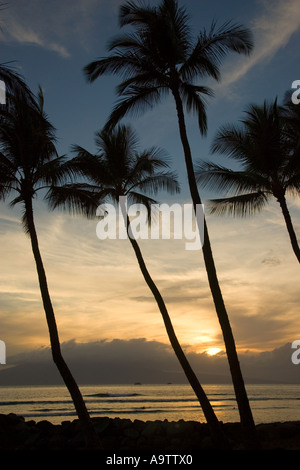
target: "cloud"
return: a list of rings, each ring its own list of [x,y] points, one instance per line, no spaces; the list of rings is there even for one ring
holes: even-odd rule
[[[42,2],[39,0],[18,0],[17,4],[11,3],[1,12],[3,20],[3,30],[0,34],[2,40],[8,42],[18,42],[18,43],[35,45],[51,51],[55,52],[63,58],[69,58],[71,55],[71,47],[77,43],[82,47],[86,48],[92,36],[92,31],[96,24],[97,19],[102,22],[104,7],[107,15],[112,14],[121,1],[97,0],[65,0],[62,2],[58,0],[53,0],[50,2]]]
[[[140,382],[145,383],[188,383],[183,371],[171,347],[157,341],[148,341],[142,337],[132,340],[103,340],[86,343],[79,343],[71,341],[62,344],[62,352],[77,381],[81,384],[111,384]],[[294,351],[289,343],[272,350],[256,354],[247,352],[239,355],[245,383],[300,383],[299,372],[297,365],[293,364],[291,359]],[[7,368],[0,367],[0,381],[2,385],[27,384],[54,384],[61,383],[61,379],[51,359],[51,353],[49,348],[40,348],[21,355],[7,358]],[[186,352],[186,356],[202,384],[215,383],[231,383],[231,379],[226,355],[222,352],[213,356],[203,353]]]
[[[141,273],[131,246],[127,240],[98,240],[96,236],[96,221],[86,221],[79,217],[72,217],[62,213],[46,213],[43,204],[36,201],[36,226],[61,340],[65,342],[74,338],[80,342],[89,342],[98,337],[128,339],[143,337],[168,344],[168,339],[159,309]],[[277,222],[281,217],[280,210],[275,203],[254,218],[240,220],[229,218],[208,217],[208,223],[217,270],[225,302],[239,351],[250,350],[257,351],[273,348],[279,343],[292,341],[299,325],[298,307],[299,303],[299,266],[291,249],[285,225]],[[166,302],[178,339],[191,349],[199,352],[210,347],[223,347],[223,339],[209,290],[202,252],[186,252],[181,240],[151,240],[140,244],[150,272]],[[29,239],[23,232],[15,212],[3,206],[0,230],[0,239],[2,266],[0,273],[0,321],[2,326],[0,339],[6,342],[10,354],[49,344],[49,337]],[[295,204],[291,211],[293,220],[298,220],[300,206]],[[280,259],[280,264],[265,261]]]
[[[286,46],[292,37],[300,28],[300,4],[298,0],[279,0],[275,1],[265,0],[260,0],[263,10],[262,14],[258,17],[253,19],[249,27],[253,31],[255,44],[254,49],[250,57],[240,59],[236,61],[236,66],[228,68],[224,72],[222,82],[222,87],[224,88],[236,82],[245,76],[252,68],[261,63],[265,63],[273,58],[278,51]]]
[[[8,9],[5,13],[5,32],[2,33],[2,40],[11,42],[11,41],[25,44],[34,45],[56,52],[61,56],[65,58],[69,57],[70,55],[68,51],[63,45],[51,40],[52,35],[56,36],[55,30],[51,32],[51,36],[45,27],[46,19],[46,15],[36,16],[36,12],[33,11],[34,1],[28,2],[26,6],[22,1],[18,6],[18,9]]]
[[[270,266],[276,266],[280,265],[281,262],[279,258],[275,256],[269,255],[268,257],[264,258],[261,262],[262,264]]]

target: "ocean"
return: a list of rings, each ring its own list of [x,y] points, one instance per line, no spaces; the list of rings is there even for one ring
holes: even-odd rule
[[[206,422],[201,408],[190,386],[169,384],[165,385],[149,385],[138,384],[134,385],[103,385],[81,386],[80,389],[92,418],[97,417],[124,418],[133,420],[137,419],[145,421],[164,420],[172,421],[187,420]],[[0,391],[0,413],[4,414],[13,413],[21,415],[27,420],[47,420],[55,424],[59,424],[64,421],[72,420],[77,417],[68,392],[64,386],[1,386]],[[300,385],[260,385],[247,385],[247,392],[254,418],[256,424],[264,423],[300,420]],[[210,400],[218,418],[224,422],[239,422],[239,416],[233,389],[231,385],[205,385],[203,387]]]

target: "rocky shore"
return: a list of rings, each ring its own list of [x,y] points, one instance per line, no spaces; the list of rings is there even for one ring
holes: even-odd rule
[[[175,451],[186,451],[213,450],[211,439],[206,424],[192,421],[179,421],[175,422],[163,421],[145,421],[102,417],[104,418],[93,418],[94,425],[98,433],[105,451]],[[0,413],[0,451],[7,450],[84,450],[84,440],[80,422],[76,420],[63,422],[57,425],[45,420],[36,422],[32,420],[26,421],[23,417],[13,414],[5,415]],[[263,450],[300,450],[300,422],[291,422],[262,424],[256,426]],[[223,423],[224,430],[234,450],[243,450],[243,443],[241,439],[241,431],[239,423]]]

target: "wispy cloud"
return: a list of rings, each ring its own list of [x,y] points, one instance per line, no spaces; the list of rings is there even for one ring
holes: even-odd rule
[[[30,26],[25,27],[20,24],[16,23],[15,24],[11,24],[10,29],[10,38],[17,42],[39,46],[58,53],[61,56],[66,58],[70,56],[68,50],[63,46],[58,43],[54,42],[48,42],[42,35],[35,32],[31,30]]]
[[[97,18],[100,23],[103,19],[101,14],[104,7],[108,11],[113,11],[119,1],[98,0],[64,0],[63,2],[56,0],[49,2],[42,2],[38,0],[20,0],[15,4],[9,4],[2,12],[2,31],[0,31],[0,36],[2,41],[13,42],[36,45],[55,52],[65,59],[71,56],[70,48],[79,43],[82,47],[86,47]]]
[[[254,35],[255,47],[252,55],[248,58],[240,58],[237,62],[235,68],[229,67],[223,76],[222,87],[230,85],[245,76],[247,72],[257,65],[263,62],[270,61],[280,49],[286,46],[290,40],[293,34],[297,32],[300,28],[300,4],[299,0],[260,0],[263,9],[261,15],[253,19],[250,25]]]
[[[88,221],[58,213],[43,213],[42,204],[36,208],[36,224],[50,289],[62,342],[74,338],[79,341],[92,341],[96,339],[124,339],[141,337],[169,343],[159,310],[143,279],[130,244],[127,240],[98,240],[96,236],[96,221]],[[295,334],[299,329],[299,292],[298,265],[290,247],[286,229],[273,221],[281,219],[280,210],[273,211],[271,207],[258,217],[241,221],[236,219],[209,217],[208,222],[220,281],[239,350],[257,350],[275,347],[279,344],[296,339]],[[223,341],[212,302],[201,252],[186,252],[182,240],[157,240],[149,241],[140,242],[146,263],[166,302],[179,340],[198,351],[211,346],[223,348]],[[28,238],[24,234],[14,213],[7,208],[2,208],[0,239],[2,268],[0,272],[0,301],[1,339],[7,343],[9,351],[26,349],[30,346],[47,345],[49,341],[34,262]],[[299,217],[299,208],[294,206],[292,216],[296,221]],[[273,262],[280,259],[280,265]]]

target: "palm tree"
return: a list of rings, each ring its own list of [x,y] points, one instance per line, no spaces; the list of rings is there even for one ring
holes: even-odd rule
[[[240,126],[228,125],[220,129],[213,143],[212,150],[228,156],[241,164],[241,170],[234,170],[212,163],[200,163],[196,170],[197,180],[203,186],[207,186],[233,195],[232,196],[210,201],[212,214],[222,215],[227,213],[240,216],[250,215],[262,210],[271,198],[275,198],[279,204],[285,221],[293,251],[296,257],[300,263],[300,250],[292,222],[285,195],[299,195],[300,185],[299,143],[295,142],[297,135],[294,125],[291,130],[291,123],[286,122],[287,110],[277,105],[277,99],[269,104],[265,101],[262,106],[250,105]]]
[[[146,6],[130,1],[120,7],[120,26],[133,25],[134,32],[122,35],[111,41],[109,48],[111,52],[109,56],[92,62],[83,69],[90,83],[106,73],[119,74],[124,78],[117,90],[120,100],[113,110],[108,121],[107,128],[112,127],[130,112],[138,112],[156,104],[171,91],[176,107],[179,129],[185,160],[189,186],[195,213],[201,201],[196,182],[191,151],[186,128],[184,108],[195,113],[198,118],[199,128],[202,134],[206,134],[207,124],[205,105],[205,98],[213,93],[209,88],[193,84],[197,78],[211,77],[218,81],[220,77],[220,65],[225,55],[231,51],[248,55],[252,48],[252,40],[250,31],[242,26],[228,22],[218,28],[214,21],[209,31],[204,30],[200,32],[195,42],[192,38],[186,9],[178,6],[176,0],[161,0],[158,6]],[[242,425],[246,433],[248,441],[256,442],[256,430],[239,362],[234,339],[218,278],[208,233],[206,221],[204,220],[204,242],[203,253],[209,284],[223,335]]]
[[[145,193],[153,194],[160,190],[166,190],[172,193],[179,191],[179,186],[173,173],[167,170],[168,164],[163,151],[154,147],[139,153],[137,148],[138,140],[132,129],[128,126],[119,126],[112,131],[103,130],[96,134],[96,144],[98,152],[95,156],[79,146],[74,146],[75,158],[69,162],[70,168],[74,164],[76,169],[80,169],[91,185],[85,186],[93,193],[98,188],[99,202],[110,200],[114,203],[118,203],[123,216],[127,234],[135,254],[144,279],[152,293],[160,310],[170,342],[187,378],[195,393],[203,410],[213,439],[217,446],[223,448],[229,448],[222,431],[221,426],[206,395],[184,353],[177,338],[166,306],[158,288],[152,278],[148,270],[138,243],[133,233],[126,206],[127,201],[136,204],[142,204],[147,210],[150,222],[152,211],[151,206],[157,202]],[[50,199],[53,208],[60,207],[69,208],[69,198],[72,198],[72,188],[67,186],[65,192],[63,187],[57,193],[53,192]]]
[[[44,112],[43,105],[43,96],[40,90],[38,99],[33,107],[24,97],[24,93],[15,93],[8,109],[0,109],[0,198],[5,201],[12,192],[16,195],[11,202],[11,207],[21,203],[23,207],[23,215],[22,219],[24,230],[29,236],[35,261],[43,305],[46,316],[49,331],[52,354],[53,359],[69,391],[79,418],[86,433],[87,445],[94,445],[96,441],[96,436],[93,429],[90,418],[80,391],[61,353],[60,343],[56,321],[50,296],[44,267],[40,251],[34,219],[33,206],[33,200],[40,190],[44,191],[48,189],[47,197],[51,196],[51,185],[58,185],[63,181],[62,176],[67,174],[65,157],[58,157],[55,146],[55,131]],[[69,177],[73,176],[69,172]]]

